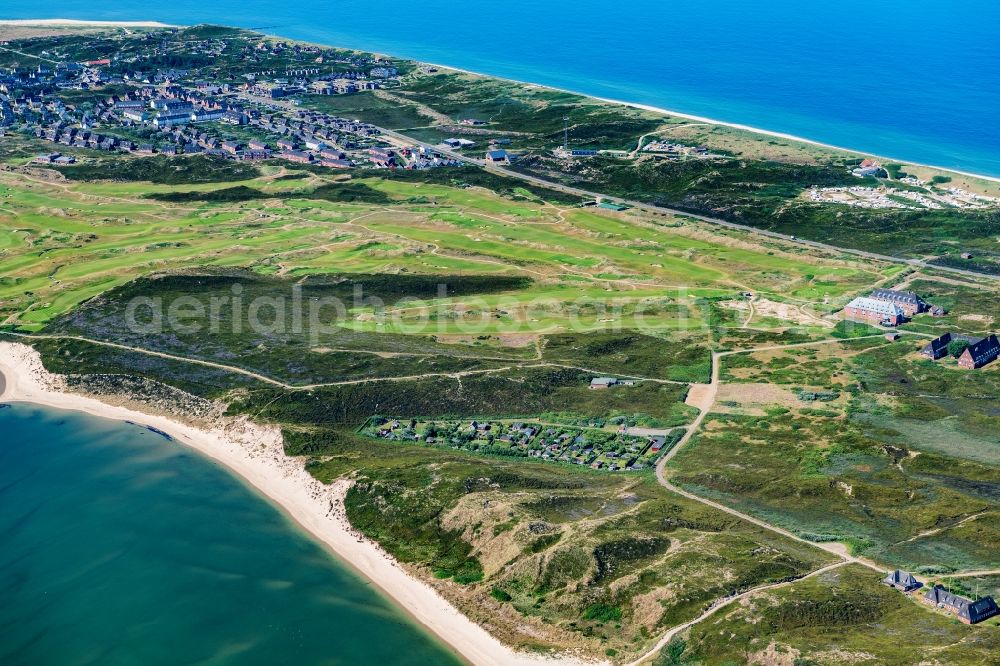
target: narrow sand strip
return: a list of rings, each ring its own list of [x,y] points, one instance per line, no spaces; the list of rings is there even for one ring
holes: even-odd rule
[[[364,538],[351,527],[345,516],[343,500],[352,482],[345,479],[327,486],[308,475],[301,460],[284,455],[280,431],[274,427],[257,425],[244,418],[230,419],[210,430],[202,430],[162,416],[149,415],[123,407],[108,405],[96,399],[65,392],[64,378],[46,372],[34,348],[18,343],[0,342],[0,401],[27,402],[60,409],[68,409],[110,419],[131,421],[162,430],[178,441],[221,463],[277,505],[341,559],[380,588],[385,594],[469,662],[485,666],[581,666],[594,663],[572,657],[557,659],[517,652],[506,646],[454,608],[429,585],[411,576],[376,544]]]
[[[414,61],[420,64],[461,73],[531,86],[545,90],[576,95],[585,98],[647,111],[666,116],[670,116],[705,124],[726,127],[764,136],[782,139],[847,153],[875,158],[883,162],[894,162],[915,167],[922,167],[982,180],[1000,183],[1000,177],[964,171],[954,168],[916,162],[909,160],[871,153],[859,148],[851,148],[822,142],[783,132],[768,130],[740,123],[724,121],[703,116],[686,113],[651,105],[598,96],[574,90],[527,81],[522,81],[442,64]],[[381,54],[390,57],[396,57],[391,54]]]
[[[0,25],[24,27],[133,27],[138,28],[143,27],[154,28],[177,27],[165,23],[153,21],[104,21],[67,19],[57,18],[55,19],[0,19]]]

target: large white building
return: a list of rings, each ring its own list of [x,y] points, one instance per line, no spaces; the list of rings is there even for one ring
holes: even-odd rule
[[[905,311],[893,302],[865,297],[858,297],[851,301],[844,309],[845,316],[849,319],[864,321],[895,326],[903,322],[906,318]]]

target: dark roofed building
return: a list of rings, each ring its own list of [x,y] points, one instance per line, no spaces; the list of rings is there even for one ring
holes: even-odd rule
[[[934,339],[923,348],[920,353],[925,356],[934,360],[942,359],[948,352],[948,345],[955,339],[950,332]]]
[[[967,624],[974,624],[1000,614],[1000,609],[992,597],[984,597],[975,601],[953,594],[940,585],[935,585],[925,593],[924,600],[927,604],[947,609],[954,613],[959,620]]]
[[[958,365],[965,369],[973,369],[981,367],[997,359],[1000,354],[1000,342],[995,334],[990,335],[975,342],[971,342],[958,359]]]
[[[910,291],[899,291],[888,289],[876,289],[871,293],[870,298],[877,300],[890,302],[895,304],[903,310],[907,317],[911,317],[916,314],[927,311],[929,305],[914,292]]]
[[[491,150],[486,153],[486,162],[492,164],[508,164],[510,161],[509,154],[504,150],[500,149],[498,150]]]
[[[883,580],[884,584],[904,592],[909,592],[918,588],[922,585],[908,572],[896,570],[889,573]]]
[[[293,162],[302,163],[311,163],[313,160],[313,156],[306,152],[291,150],[284,150],[279,155],[280,158]]]
[[[992,597],[988,596],[979,599],[968,605],[968,615],[970,624],[974,624],[994,616],[1000,615],[1000,608]]]

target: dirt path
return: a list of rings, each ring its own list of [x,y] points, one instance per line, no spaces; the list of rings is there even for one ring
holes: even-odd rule
[[[390,93],[384,90],[379,89],[372,92],[374,96],[401,106],[409,106],[415,109],[418,114],[431,119],[438,124],[453,124],[456,122],[447,115],[437,111],[429,106],[401,96]]]
[[[578,370],[598,376],[607,373],[579,366],[552,362],[540,362],[516,363],[517,359],[506,359],[514,362],[507,366],[452,372],[432,372],[402,376],[373,377],[300,385],[291,384],[239,367],[116,343],[92,339],[80,336],[47,334],[26,334],[10,332],[6,334],[26,339],[71,340],[137,353],[160,358],[210,367],[250,377],[259,381],[291,391],[300,391],[337,386],[353,385],[372,382],[394,382],[413,381],[435,377],[444,377],[458,379],[462,377],[484,374],[491,374],[519,369],[532,369],[550,367]],[[619,374],[618,377],[664,384],[686,385],[686,382],[671,380]],[[377,355],[384,352],[376,350],[349,350],[354,353]]]
[[[810,541],[789,531],[715,501],[707,499],[676,486],[669,479],[666,473],[666,465],[690,440],[698,430],[714,403],[718,392],[721,360],[725,356],[753,352],[839,343],[839,338],[826,340],[755,348],[712,353],[711,384],[701,386],[696,396],[697,404],[689,403],[698,408],[699,413],[677,444],[661,457],[656,467],[656,475],[659,483],[672,492],[724,512],[728,514],[801,543],[820,549],[837,556],[844,562],[857,563],[880,572],[884,572],[884,567],[868,560],[850,555],[842,544],[833,542],[821,543]]]
[[[56,64],[60,64],[59,61],[49,58],[28,53],[7,47],[0,47],[0,50],[34,59]],[[10,39],[10,37],[5,37],[5,39]]]
[[[721,598],[712,603],[701,615],[683,624],[673,627],[664,634],[651,649],[635,660],[625,666],[638,666],[647,663],[657,655],[676,635],[701,622],[736,601],[764,591],[785,587],[797,582],[822,574],[845,565],[847,562],[841,561],[820,568],[801,576],[796,577],[791,580],[768,584],[749,589],[741,593]]]
[[[991,569],[987,570],[978,570],[952,573],[948,574],[942,574],[942,577],[949,578],[975,577],[978,576],[987,576],[1000,575],[1000,569]]]
[[[883,574],[886,568],[871,560],[851,555],[844,544],[838,542],[820,543],[810,541],[782,528],[712,500],[700,496],[674,485],[666,475],[666,465],[695,434],[714,404],[718,392],[721,360],[724,356],[737,354],[839,343],[839,339],[826,340],[721,352],[713,352],[710,384],[693,384],[687,403],[699,409],[699,414],[689,426],[683,437],[657,463],[656,476],[659,483],[669,491],[718,510],[793,540],[825,551],[837,557],[839,561],[816,570],[794,580],[760,586],[730,597],[724,597],[718,600],[697,618],[668,630],[657,642],[655,646],[627,666],[637,666],[651,660],[673,637],[707,618],[734,601],[762,591],[788,585],[847,564],[858,564]],[[963,577],[1000,574],[999,569],[955,573],[950,576]]]
[[[911,537],[902,541],[896,542],[896,545],[912,542],[929,536],[933,536],[947,530],[956,528],[968,522],[976,520],[989,511],[989,509],[984,509],[968,516],[955,523],[948,525],[922,531]]]

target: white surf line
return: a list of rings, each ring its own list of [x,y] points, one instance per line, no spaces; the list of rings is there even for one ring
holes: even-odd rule
[[[0,19],[0,26],[36,27],[130,27],[169,28],[178,26],[156,21],[120,21],[98,20],[84,20],[60,18],[50,19]]]
[[[0,399],[86,413],[91,415],[153,427],[219,463],[268,500],[348,566],[368,580],[399,607],[466,662],[481,666],[607,666],[607,660],[588,659],[569,652],[544,655],[518,651],[502,642],[450,603],[432,584],[414,576],[382,548],[355,529],[348,520],[343,501],[352,481],[343,477],[328,486],[310,475],[302,460],[285,455],[279,427],[256,423],[245,417],[224,418],[210,428],[184,424],[172,417],[150,414],[123,406],[111,405],[89,396],[64,392],[63,377],[46,372],[37,351],[21,343],[0,341]]]
[[[313,43],[332,48],[346,48],[353,51],[370,53],[408,60],[419,64],[487,78],[580,96],[585,98],[629,107],[692,121],[731,128],[770,137],[783,139],[838,151],[876,158],[883,161],[898,162],[906,165],[933,169],[967,177],[1000,183],[1000,177],[988,175],[873,153],[860,149],[836,145],[783,132],[760,128],[741,123],[731,122],[683,112],[652,105],[599,96],[571,89],[485,73],[458,67],[357,48],[293,39],[302,43]],[[0,20],[0,25],[23,26],[65,26],[179,28],[183,26],[153,21],[95,21],[57,18],[53,19],[14,19]],[[273,37],[281,36],[258,33]]]
[[[860,149],[846,147],[806,138],[778,131],[768,130],[740,123],[724,121],[712,118],[686,113],[657,106],[598,96],[575,90],[533,82],[514,79],[441,64],[413,60],[421,64],[471,75],[540,88],[556,92],[566,93],[608,103],[620,105],[706,124],[721,126],[775,138],[779,138],[833,150],[876,158],[883,161],[898,162],[907,165],[933,169],[968,177],[1000,183],[1000,177],[974,173],[953,168],[917,162],[910,160],[871,153]]]

